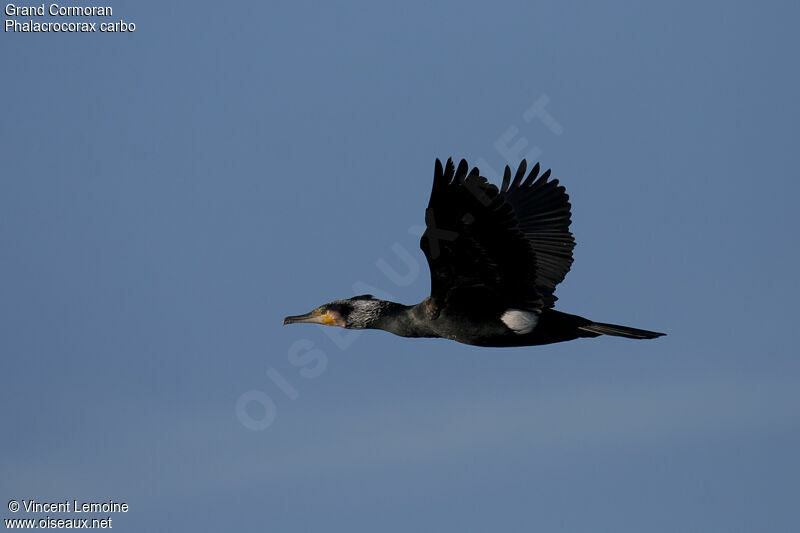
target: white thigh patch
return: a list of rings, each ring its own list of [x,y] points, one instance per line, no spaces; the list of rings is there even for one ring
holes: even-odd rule
[[[538,323],[539,315],[533,312],[515,309],[507,309],[501,317],[503,323],[516,334],[526,334],[532,332]]]

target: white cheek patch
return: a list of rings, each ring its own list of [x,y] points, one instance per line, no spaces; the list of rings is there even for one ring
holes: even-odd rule
[[[533,312],[515,309],[507,309],[501,317],[503,323],[516,334],[526,334],[531,332],[538,325],[539,315]]]

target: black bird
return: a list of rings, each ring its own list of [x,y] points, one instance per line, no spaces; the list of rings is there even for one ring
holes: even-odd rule
[[[652,339],[665,334],[598,322],[552,309],[557,297],[552,293],[570,269],[575,241],[569,229],[571,218],[569,198],[557,179],[549,180],[550,169],[540,175],[538,162],[526,177],[526,161],[522,161],[512,181],[510,167],[506,167],[500,190],[481,176],[477,168],[470,169],[463,159],[456,168],[450,158],[445,166],[437,159],[431,196],[425,215],[426,227],[420,245],[428,261],[431,277],[431,295],[418,304],[408,306],[363,295],[326,304],[304,315],[286,317],[283,323],[315,323],[354,329],[381,329],[405,337],[441,337],[472,345],[498,347],[539,345],[602,335],[609,335],[637,339]]]

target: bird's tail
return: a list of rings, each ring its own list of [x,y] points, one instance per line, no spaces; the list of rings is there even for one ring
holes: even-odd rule
[[[605,335],[616,336],[634,339],[651,339],[666,335],[662,333],[639,329],[618,325],[604,323],[592,322],[578,328],[580,330],[590,334],[589,336]]]

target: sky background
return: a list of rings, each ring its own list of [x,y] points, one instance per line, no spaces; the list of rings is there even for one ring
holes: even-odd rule
[[[8,499],[126,501],[131,511],[112,516],[117,531],[614,531],[796,531],[800,436],[800,362],[798,358],[797,129],[800,117],[796,2],[671,2],[658,6],[615,2],[405,3],[391,7],[370,2],[318,5],[302,2],[223,3],[202,1],[114,1],[112,18],[136,23],[134,34],[2,34],[0,206],[0,518],[42,518],[42,514],[7,511]],[[464,157],[489,175],[531,153],[566,186],[572,200],[576,263],[557,293],[559,310],[670,334],[652,342],[603,337],[528,349],[482,349],[434,339],[418,340],[314,326],[281,327],[282,317],[366,291],[414,304],[428,294],[430,278],[418,241],[436,157]],[[536,103],[546,106],[550,121],[525,113]]]

